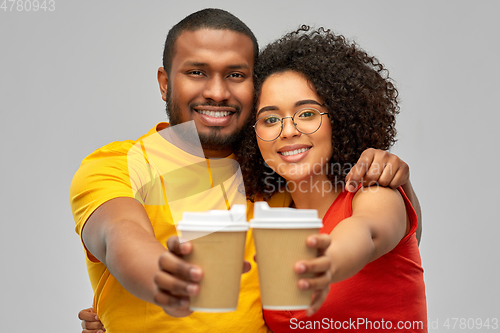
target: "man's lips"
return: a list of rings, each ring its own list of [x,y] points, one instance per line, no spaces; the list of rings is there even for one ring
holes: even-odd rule
[[[199,115],[202,122],[207,126],[224,126],[228,125],[231,121],[232,117],[236,112],[235,108],[229,107],[204,106],[203,106],[198,106],[192,109]]]
[[[207,106],[198,106],[192,109],[195,109],[193,110],[199,113],[207,116],[216,117],[221,117],[228,116],[236,112],[235,108],[231,107],[208,106]]]

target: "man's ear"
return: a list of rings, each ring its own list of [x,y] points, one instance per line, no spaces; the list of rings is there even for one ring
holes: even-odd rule
[[[167,99],[167,89],[168,77],[166,72],[164,68],[163,67],[159,67],[157,75],[158,81],[159,86],[162,97],[162,98],[165,102]]]

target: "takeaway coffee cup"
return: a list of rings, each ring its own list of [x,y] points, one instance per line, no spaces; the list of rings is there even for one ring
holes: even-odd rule
[[[253,230],[253,234],[257,255],[257,263],[263,308],[269,310],[295,310],[306,309],[311,305],[312,290],[299,290],[298,281],[302,278],[312,277],[314,274],[296,274],[293,269],[297,261],[316,257],[318,250],[307,247],[306,242],[307,237],[312,234],[317,234],[322,226],[322,220],[318,218],[317,211],[310,209],[276,208],[270,208],[266,202],[257,202],[254,206],[254,216],[249,225]]]
[[[188,240],[194,245],[191,253],[185,257],[187,261],[202,268],[203,272],[203,277],[200,283],[200,293],[190,298],[190,307],[191,311],[210,312],[225,312],[236,311],[240,287],[240,281],[243,267],[246,232],[250,226],[246,219],[246,205],[234,205],[231,210],[215,210],[204,212],[185,212],[176,229],[180,232],[180,242]]]

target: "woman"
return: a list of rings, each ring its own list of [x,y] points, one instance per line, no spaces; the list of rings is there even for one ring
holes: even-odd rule
[[[395,116],[398,112],[397,91],[391,82],[383,65],[343,37],[322,29],[309,32],[309,27],[304,26],[266,47],[260,55],[256,68],[256,86],[257,96],[254,127],[249,128],[238,154],[248,195],[267,198],[286,187],[292,196],[295,208],[317,209],[324,225],[320,232],[330,234],[331,242],[326,254],[331,258],[331,288],[326,300],[318,312],[307,318],[304,311],[264,311],[266,323],[273,332],[295,331],[299,329],[311,329],[317,332],[346,329],[369,331],[384,329],[426,332],[426,303],[422,269],[416,236],[417,217],[401,187],[396,190],[379,187],[363,188],[354,193],[346,191],[343,183],[345,175],[364,150],[370,147],[387,150],[395,141]]]

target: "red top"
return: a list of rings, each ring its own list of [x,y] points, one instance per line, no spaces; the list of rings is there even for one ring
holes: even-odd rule
[[[330,291],[320,310],[311,317],[306,317],[305,311],[280,311],[264,310],[264,318],[269,328],[274,332],[295,332],[299,331],[314,332],[348,331],[365,332],[387,331],[398,332],[427,332],[427,319],[425,290],[419,250],[415,232],[418,223],[416,214],[408,199],[401,188],[398,188],[404,199],[410,222],[410,231],[393,250],[365,266],[362,270],[352,277],[331,285]],[[345,191],[340,193],[323,218],[323,227],[320,232],[329,234],[338,223],[346,218],[352,216],[352,201],[355,194]]]

